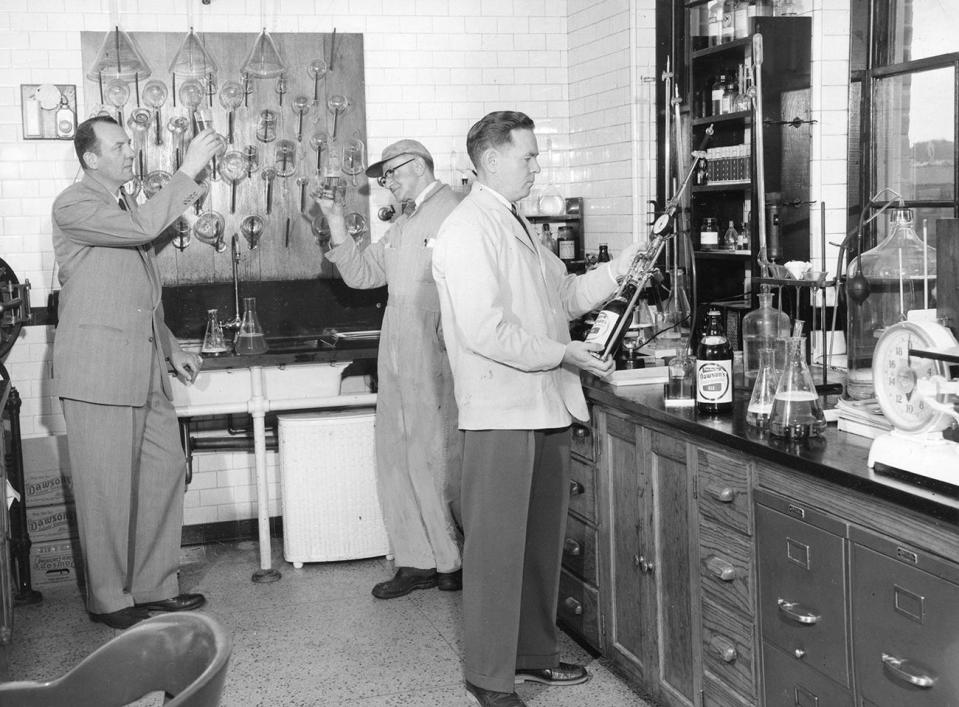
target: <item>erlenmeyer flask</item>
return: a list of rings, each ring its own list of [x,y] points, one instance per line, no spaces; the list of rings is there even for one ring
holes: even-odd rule
[[[234,350],[237,355],[255,355],[264,353],[269,349],[256,311],[256,301],[254,297],[243,297],[244,309],[242,320],[234,341]]]
[[[812,378],[804,358],[805,337],[795,336],[790,339],[786,368],[778,383],[769,422],[770,432],[775,436],[785,438],[792,441],[799,441],[812,436],[820,436],[826,427],[826,422]]]
[[[676,267],[669,295],[663,306],[663,323],[666,327],[659,336],[663,340],[668,340],[663,346],[667,348],[674,346],[677,339],[689,335],[691,307],[686,292],[686,284],[685,269]]]
[[[221,324],[218,319],[218,310],[214,308],[208,310],[208,316],[206,328],[201,350],[201,355],[214,356],[219,356],[228,353],[230,349],[225,341]]]
[[[758,349],[758,368],[755,378],[755,382],[747,409],[746,420],[748,424],[762,430],[768,429],[779,378],[774,365],[774,349],[767,347]]]

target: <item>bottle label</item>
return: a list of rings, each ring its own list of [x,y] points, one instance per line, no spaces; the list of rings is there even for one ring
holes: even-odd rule
[[[561,260],[573,260],[575,257],[575,243],[573,239],[569,238],[561,238],[558,242],[558,255]]]
[[[621,316],[611,310],[603,309],[597,316],[592,327],[586,337],[584,342],[594,344],[600,344],[605,347],[611,339]]]
[[[723,403],[732,402],[732,360],[697,360],[697,401],[707,403]]]

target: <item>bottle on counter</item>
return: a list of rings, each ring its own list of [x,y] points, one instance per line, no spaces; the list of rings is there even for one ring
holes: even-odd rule
[[[695,359],[688,355],[688,342],[684,341],[678,350],[676,355],[671,358],[667,364],[668,378],[664,388],[664,406],[669,407],[693,407],[696,403],[696,390]]]
[[[697,350],[696,371],[696,402],[697,412],[701,414],[718,414],[727,413],[732,410],[733,391],[733,353],[722,323],[722,314],[720,310],[711,308],[707,313],[707,322]]]
[[[759,297],[759,306],[745,315],[742,321],[743,355],[744,377],[747,388],[753,385],[757,378],[760,367],[759,351],[765,347],[775,350],[773,366],[779,373],[784,369],[786,361],[786,345],[790,332],[790,319],[788,315],[772,307],[773,296],[768,285],[763,285]]]

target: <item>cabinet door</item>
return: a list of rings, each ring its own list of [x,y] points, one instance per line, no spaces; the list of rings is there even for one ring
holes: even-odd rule
[[[650,482],[648,465],[639,463],[639,458],[647,453],[642,448],[641,430],[632,422],[608,413],[602,416],[605,421],[603,439],[606,473],[604,481],[608,484],[604,498],[608,513],[603,529],[608,553],[604,575],[604,607],[606,638],[606,654],[621,668],[647,687],[655,685],[656,669],[654,648],[658,639],[656,632],[655,586],[651,578],[656,562],[652,520],[653,488]]]

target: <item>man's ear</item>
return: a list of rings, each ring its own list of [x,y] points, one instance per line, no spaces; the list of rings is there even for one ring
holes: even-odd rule
[[[98,159],[98,154],[89,151],[84,153],[83,158],[84,163],[88,169],[94,169],[97,167]]]
[[[492,147],[487,148],[481,156],[480,160],[485,170],[490,173],[495,173],[497,168],[499,155],[497,151]]]

